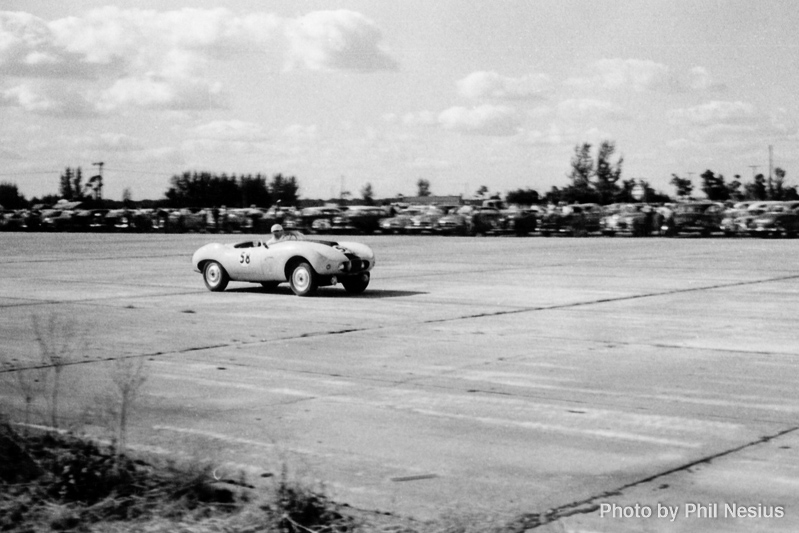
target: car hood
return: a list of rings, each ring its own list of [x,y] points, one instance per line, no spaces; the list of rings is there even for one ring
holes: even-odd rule
[[[361,258],[365,259],[374,260],[374,254],[372,250],[369,246],[362,243],[345,241],[338,242],[334,241],[313,240],[309,240],[286,241],[272,245],[271,247],[278,246],[289,250],[296,249],[300,252],[309,250],[309,248],[323,254],[329,254],[332,249],[345,255],[354,254]],[[236,243],[209,243],[199,248],[193,255],[192,261],[195,265],[202,259],[216,256],[227,251],[236,249],[242,242]],[[245,243],[250,241],[242,241]]]

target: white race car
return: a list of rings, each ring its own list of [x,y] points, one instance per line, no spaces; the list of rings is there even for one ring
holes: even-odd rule
[[[375,256],[370,247],[364,244],[355,242],[335,242],[309,239],[297,231],[286,232],[282,241],[271,244],[258,240],[229,244],[211,243],[200,248],[193,254],[192,263],[196,272],[202,273],[206,287],[212,291],[223,291],[231,280],[258,283],[271,290],[287,280],[296,295],[305,296],[313,294],[318,287],[335,285],[340,282],[348,293],[361,294],[367,287],[370,280],[370,272],[375,264]]]

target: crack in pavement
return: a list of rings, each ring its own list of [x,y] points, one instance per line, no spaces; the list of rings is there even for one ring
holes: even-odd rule
[[[767,279],[717,284],[713,285],[648,293],[606,298],[562,304],[556,304],[549,306],[526,307],[501,311],[487,312],[448,318],[429,320],[421,323],[440,323],[467,319],[492,317],[538,311],[542,311],[573,308],[592,305],[617,302],[695,292],[727,288],[762,284],[795,279],[799,279],[799,275],[790,275]]]
[[[525,313],[565,309],[648,298],[736,287],[747,286],[799,279],[799,275],[789,275],[774,278],[717,284],[713,285],[606,298],[545,306],[525,307],[436,319],[420,320],[416,324],[434,324],[476,319],[498,317]],[[297,335],[272,339],[261,339],[253,341],[239,341],[192,347],[166,352],[155,352],[122,356],[121,358],[148,357],[176,355],[198,351],[209,350],[235,346],[250,346],[310,338],[376,331],[397,327],[397,323],[362,327],[351,327],[335,330],[302,333]],[[65,303],[82,304],[94,301],[105,301],[117,297],[109,296],[100,298],[64,301],[50,301],[13,305],[0,305],[0,308],[30,305],[57,304]],[[86,364],[103,361],[111,361],[121,357],[112,357],[72,362],[66,365]],[[0,369],[0,373],[37,368],[47,368],[52,365],[40,365],[29,367],[17,367]],[[185,294],[195,294],[199,291],[191,291],[170,294],[170,296]],[[153,297],[149,295],[137,297],[142,298]]]
[[[199,289],[181,289],[181,292],[172,292],[142,295],[112,295],[100,297],[68,300],[38,300],[30,298],[2,296],[2,299],[16,301],[21,301],[20,303],[0,304],[0,309],[6,308],[33,307],[43,305],[59,305],[72,304],[76,305],[96,302],[99,303],[123,299],[126,300],[137,300],[158,297],[168,297],[192,295],[205,293],[206,291]],[[160,288],[166,288],[161,285],[148,285],[145,287]],[[108,285],[117,286],[131,286],[120,284],[108,283]],[[92,282],[92,285],[98,285],[103,283]],[[144,285],[136,285],[137,288],[142,288]]]
[[[185,257],[186,253],[170,253],[168,254],[154,254],[126,256],[98,256],[84,255],[79,257],[69,256],[69,262],[87,262],[111,260],[117,261],[121,259],[140,259],[144,260],[153,259],[158,259],[172,257]],[[0,260],[0,265],[26,264],[39,263],[51,263],[63,261],[64,257],[36,258],[8,259]]]
[[[525,513],[518,516],[513,522],[515,527],[511,528],[512,532],[534,529],[576,514],[586,514],[594,512],[600,508],[598,500],[622,495],[624,491],[679,472],[683,472],[697,465],[710,463],[714,460],[737,453],[750,448],[758,446],[799,430],[799,426],[794,426],[726,450],[697,459],[687,463],[623,485],[590,497],[549,509],[542,513]]]

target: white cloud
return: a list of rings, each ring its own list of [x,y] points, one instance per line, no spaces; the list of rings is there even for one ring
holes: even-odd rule
[[[21,153],[15,150],[12,150],[6,147],[0,146],[0,159],[5,160],[22,161],[24,159]]]
[[[263,153],[268,147],[271,136],[260,124],[239,120],[216,120],[191,128],[185,133],[188,138],[182,142],[181,148],[184,153],[192,155],[191,160],[202,160],[212,154],[246,154]]]
[[[402,124],[408,126],[431,126],[439,124],[435,113],[426,110],[415,113],[407,113],[402,116],[401,119]]]
[[[74,53],[58,43],[51,27],[45,20],[27,13],[0,11],[0,74],[11,77],[44,78],[74,77],[81,78],[91,76],[95,66],[82,61],[83,57],[79,54]]]
[[[519,140],[522,144],[526,144],[546,146],[556,146],[564,143],[564,133],[559,127],[554,124],[552,124],[547,131],[537,130],[531,130],[525,131],[519,136]]]
[[[367,72],[398,69],[397,63],[381,45],[382,33],[376,24],[359,13],[345,10],[319,11],[308,14],[288,24],[286,30],[291,49],[289,67],[301,65],[311,70],[345,70]]]
[[[94,150],[102,153],[109,152],[126,152],[139,151],[145,148],[144,144],[141,139],[122,133],[116,133],[106,132],[98,135],[86,137],[79,137],[75,138],[75,143],[85,148]]]
[[[318,134],[318,127],[315,125],[308,125],[292,124],[284,129],[282,133],[286,139],[296,142],[312,142],[317,140]]]
[[[483,105],[473,108],[453,107],[441,112],[438,117],[438,123],[445,128],[465,133],[494,136],[508,136],[518,133],[520,122],[518,115],[514,109],[507,106]]]
[[[502,76],[495,72],[478,71],[470,74],[456,83],[460,95],[470,99],[502,99],[506,100],[521,99],[540,99],[548,89],[551,83],[550,77],[544,74],[531,74],[516,78]]]
[[[72,16],[49,22],[29,14],[0,12],[0,73],[9,77],[50,79],[54,78],[93,79],[92,87],[71,85],[73,95],[66,101],[56,93],[51,102],[18,94],[17,103],[22,109],[35,112],[50,112],[64,108],[74,111],[91,112],[95,103],[97,111],[108,112],[124,107],[137,107],[171,109],[204,109],[221,106],[221,83],[209,79],[209,63],[213,58],[228,57],[243,50],[257,50],[266,46],[280,24],[278,16],[260,13],[238,17],[225,9],[202,10],[190,9],[162,12],[147,10],[107,7],[90,11],[82,16]],[[79,94],[85,105],[76,106],[74,94]]]
[[[370,71],[396,68],[397,64],[381,46],[382,33],[373,22],[353,11],[319,11],[291,20],[267,13],[235,14],[225,8],[160,11],[108,6],[74,16],[48,21],[27,13],[0,11],[0,79],[73,79],[68,98],[54,94],[24,94],[19,91],[3,95],[3,105],[15,105],[26,111],[69,114],[116,111],[124,108],[201,109],[225,107],[221,82],[213,79],[215,60],[231,58],[243,52],[263,52],[273,48],[279,51],[281,43],[276,40],[288,38],[293,62],[311,69]]]
[[[708,126],[723,123],[727,124],[736,123],[751,123],[760,119],[754,106],[745,102],[713,101],[704,104],[688,108],[673,110],[668,114],[672,123],[679,124],[691,124]]]
[[[640,92],[654,91],[659,92],[678,92],[723,89],[722,85],[714,83],[708,71],[702,67],[695,67],[686,72],[677,72],[666,65],[649,60],[615,58],[598,60],[591,68],[591,72],[588,76],[572,78],[566,81],[566,85],[591,88],[616,89],[628,89]]]
[[[723,87],[713,81],[708,71],[703,67],[697,67],[692,68],[687,74],[685,78],[685,84],[690,89],[698,91],[712,89],[719,89]]]
[[[70,53],[77,54],[84,62],[106,64],[121,59],[133,69],[160,69],[177,50],[188,60],[200,61],[209,56],[228,56],[244,49],[256,50],[266,44],[280,25],[280,18],[261,12],[240,17],[223,8],[207,10],[186,8],[179,10],[162,12],[153,10],[125,9],[110,6],[90,11],[83,17],[70,17],[53,21],[49,25],[57,45]]]
[[[197,126],[188,132],[190,136],[203,139],[255,142],[265,140],[267,135],[262,126],[254,123],[237,120],[218,120]]]
[[[24,83],[0,90],[0,106],[6,106],[17,107],[29,113],[62,117],[86,116],[94,113],[91,103],[81,94],[73,89],[53,83],[41,82],[37,83]]]
[[[7,106],[18,106],[27,111],[38,113],[46,113],[55,111],[58,107],[57,103],[34,90],[30,85],[23,84],[3,90],[0,94],[0,103]]]
[[[558,106],[558,113],[560,117],[569,120],[628,120],[630,117],[620,106],[604,101],[593,99],[571,99],[561,102]]]
[[[423,157],[418,157],[408,162],[407,166],[414,169],[435,170],[444,170],[452,168],[453,166],[451,162],[446,160]]]
[[[213,155],[249,154],[258,153],[262,153],[265,148],[264,144],[255,142],[245,141],[226,140],[210,139],[187,139],[181,143],[181,151],[186,159],[194,161],[202,161],[211,160]]]
[[[696,145],[709,145],[734,147],[760,145],[779,139],[789,139],[797,135],[797,127],[786,123],[775,117],[763,113],[751,104],[739,101],[712,101],[702,105],[673,110],[667,115],[671,124],[682,128],[684,137],[673,142],[679,144],[692,143]]]
[[[165,109],[207,109],[221,107],[221,83],[192,78],[171,78],[152,75],[143,77],[130,77],[117,80],[113,85],[102,92],[97,105],[97,109],[103,112],[111,112],[121,108],[130,106],[142,108]]]

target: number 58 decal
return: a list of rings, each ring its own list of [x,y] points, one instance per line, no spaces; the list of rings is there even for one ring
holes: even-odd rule
[[[248,252],[242,252],[240,256],[240,263],[243,264],[249,264],[250,262],[250,253]]]

